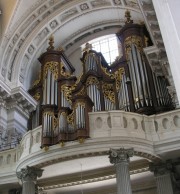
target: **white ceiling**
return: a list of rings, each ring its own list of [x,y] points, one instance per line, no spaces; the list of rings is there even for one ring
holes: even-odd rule
[[[47,47],[49,35],[54,34],[55,38],[55,47],[64,47],[66,54],[70,55],[76,48],[95,37],[107,34],[116,33],[124,24],[124,13],[127,9],[131,10],[131,14],[134,21],[136,23],[142,22],[144,19],[136,0],[60,0],[41,0],[37,1],[33,0],[20,0],[15,4],[13,4],[14,8],[9,19],[4,26],[6,26],[6,31],[2,38],[1,48],[3,48],[1,54],[1,78],[9,85],[13,87],[21,85],[27,90],[30,85],[31,79],[34,74],[36,75],[38,63],[37,59],[40,55]],[[3,4],[7,3],[3,0],[2,0]],[[2,13],[2,19],[3,21],[4,15]],[[7,7],[1,6],[5,9]],[[6,13],[6,10],[2,11]]]

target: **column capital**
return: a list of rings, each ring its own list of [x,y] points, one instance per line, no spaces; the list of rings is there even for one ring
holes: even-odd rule
[[[32,167],[27,166],[26,168],[22,168],[21,171],[20,171],[16,173],[17,177],[23,181],[23,182],[26,181],[31,181],[35,182],[37,179],[37,177],[41,177],[42,175],[43,170],[38,168]]]
[[[171,162],[169,161],[167,162],[157,164],[151,163],[150,162],[149,169],[150,171],[155,173],[153,174],[156,176],[161,176],[167,174],[168,174],[173,170],[173,166]]]
[[[129,162],[129,158],[133,156],[134,154],[134,150],[133,148],[127,149],[122,148],[118,149],[110,149],[109,153],[110,163],[115,164],[117,164],[123,162],[127,162],[127,163]]]

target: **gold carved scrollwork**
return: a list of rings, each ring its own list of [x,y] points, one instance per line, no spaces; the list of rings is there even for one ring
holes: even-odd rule
[[[71,86],[69,86],[65,84],[61,86],[61,91],[63,91],[64,95],[64,96],[69,103],[72,104],[71,97],[72,99],[72,90]]]
[[[51,71],[54,76],[54,79],[57,80],[58,78],[58,70],[59,62],[51,61],[52,62],[47,62],[44,67],[44,71],[43,76],[45,80],[46,74],[47,76],[48,69]]]
[[[99,87],[99,82],[96,77],[94,77],[90,76],[90,78],[89,76],[86,82],[86,86],[88,87],[90,85],[97,85],[95,86]]]
[[[113,84],[110,84],[104,83],[102,86],[104,96],[109,100],[114,103],[115,103],[115,94],[113,88]]]
[[[126,56],[128,57],[128,53],[131,51],[131,45],[134,44],[140,52],[141,52],[143,48],[142,39],[140,36],[130,36],[126,38],[125,41]]]
[[[54,115],[54,128],[55,130],[58,126],[58,117],[57,119]]]
[[[112,79],[114,79],[114,74],[109,72],[107,69],[107,68],[101,66],[101,68],[105,74],[111,78]]]
[[[65,68],[63,63],[61,61],[60,66],[61,71],[60,69],[61,75],[63,75],[65,77],[70,77],[71,76],[70,72],[67,72]]]
[[[40,97],[40,92],[39,92],[35,93],[36,94],[32,97],[37,101],[39,101],[41,96]]]
[[[147,36],[144,36],[145,46],[148,47],[148,43],[149,39]]]
[[[118,70],[113,73],[108,72],[107,69],[108,68],[101,67],[105,74],[111,78],[111,79],[115,79],[116,81],[116,90],[119,90],[120,86],[120,83],[122,79],[122,75],[123,75],[125,71],[123,67],[118,69]]]
[[[40,70],[38,77],[37,81],[36,79],[35,82],[33,83],[33,87],[37,86],[40,82],[41,80],[41,72]]]
[[[74,126],[74,111],[72,111],[72,113],[67,116],[67,123],[73,126]]]
[[[125,72],[124,68],[120,68],[114,73],[114,77],[116,81],[116,90],[119,91],[120,87],[121,79],[122,81],[122,76]]]
[[[75,88],[79,83],[80,82],[83,75],[83,71],[81,74],[77,79],[75,83],[72,87],[72,90],[76,89]]]

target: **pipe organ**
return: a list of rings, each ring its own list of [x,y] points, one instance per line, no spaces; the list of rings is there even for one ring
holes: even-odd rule
[[[125,73],[123,76],[121,84],[121,89],[118,94],[119,98],[119,108],[124,110],[129,111],[146,114],[148,115],[170,110],[174,108],[167,88],[168,84],[167,81],[163,75],[156,75],[156,73],[152,71],[150,66],[145,56],[143,49],[147,46],[151,46],[150,38],[146,30],[144,25],[134,24],[131,19],[130,12],[127,10],[125,15],[127,19],[124,27],[120,31],[117,35],[118,38],[121,42],[123,49],[123,57],[119,60],[114,62],[116,63],[111,66],[116,68],[116,66],[125,67]],[[113,72],[113,67],[111,71]]]
[[[147,61],[143,51],[144,47],[148,46],[148,35],[144,25],[134,24],[130,18],[130,14],[127,10],[126,15],[127,20],[125,25],[116,36],[122,44],[123,56],[119,59],[118,57],[113,64],[109,66],[101,53],[92,50],[91,45],[87,43],[81,59],[83,67],[82,75],[78,78],[73,75],[74,69],[62,50],[55,50],[53,44],[54,40],[51,36],[48,48],[46,52],[40,56],[39,60],[41,64],[41,71],[38,79],[29,91],[32,96],[38,101],[38,105],[37,109],[32,115],[29,123],[32,128],[42,124],[42,147],[56,144],[60,142],[74,140],[89,137],[89,126],[88,113],[92,111],[100,111],[121,110],[148,115],[164,111],[170,110],[174,108],[169,94],[167,88],[167,81],[164,76],[157,75],[152,71],[150,66]]]

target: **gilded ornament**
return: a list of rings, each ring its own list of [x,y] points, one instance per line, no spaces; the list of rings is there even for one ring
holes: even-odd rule
[[[40,97],[40,92],[39,92],[35,93],[36,94],[32,97],[37,101],[39,101],[41,96]]]
[[[114,73],[114,77],[116,81],[116,90],[118,91],[120,89],[120,85],[122,80],[122,77],[125,72],[124,68],[120,68],[115,72]]]
[[[45,80],[48,70],[50,70],[54,76],[54,79],[57,80],[58,78],[58,70],[59,62],[51,61],[52,62],[47,62],[44,66],[44,70],[43,77]]]
[[[115,103],[115,94],[113,88],[113,84],[110,84],[104,83],[102,86],[104,96],[113,103]]]
[[[83,71],[81,74],[77,79],[75,83],[72,87],[72,90],[75,90],[76,87],[79,83],[80,82],[83,75]]]
[[[36,79],[35,82],[33,83],[33,87],[37,86],[40,82],[41,80],[41,72],[40,70],[38,77],[37,81]]]
[[[72,90],[71,86],[70,86],[66,84],[65,84],[61,86],[61,91],[63,92],[64,96],[69,103],[72,104],[71,97],[72,99]]]
[[[64,141],[62,141],[58,144],[62,147],[64,147],[65,144]]]
[[[61,75],[63,75],[65,77],[70,77],[71,76],[70,72],[67,72],[65,68],[63,63],[61,61],[60,66],[61,71],[60,69]]]
[[[90,78],[89,76],[86,82],[86,86],[88,87],[90,85],[97,85],[95,86],[99,87],[99,82],[97,78],[95,77],[90,76]]]
[[[126,55],[128,59],[128,55],[131,50],[131,45],[134,44],[140,52],[143,50],[142,38],[139,36],[130,36],[126,38],[125,41],[125,43]]]
[[[46,152],[49,150],[49,146],[45,146],[44,149],[45,153]]]
[[[85,49],[84,47],[83,52],[90,52],[88,51],[92,50],[92,44],[88,43],[86,43],[85,45]]]
[[[74,111],[72,111],[72,113],[67,116],[67,120],[68,124],[72,125],[73,127],[74,125]]]
[[[79,143],[81,144],[85,142],[85,138],[82,137],[78,139]]]
[[[107,69],[107,68],[101,66],[101,68],[106,75],[112,79],[114,79],[114,74],[109,72]]]
[[[148,47],[148,43],[149,39],[147,36],[144,36],[145,44],[146,47]]]
[[[54,124],[54,128],[55,130],[57,126],[58,128],[58,120],[54,115],[54,119],[53,126]]]

